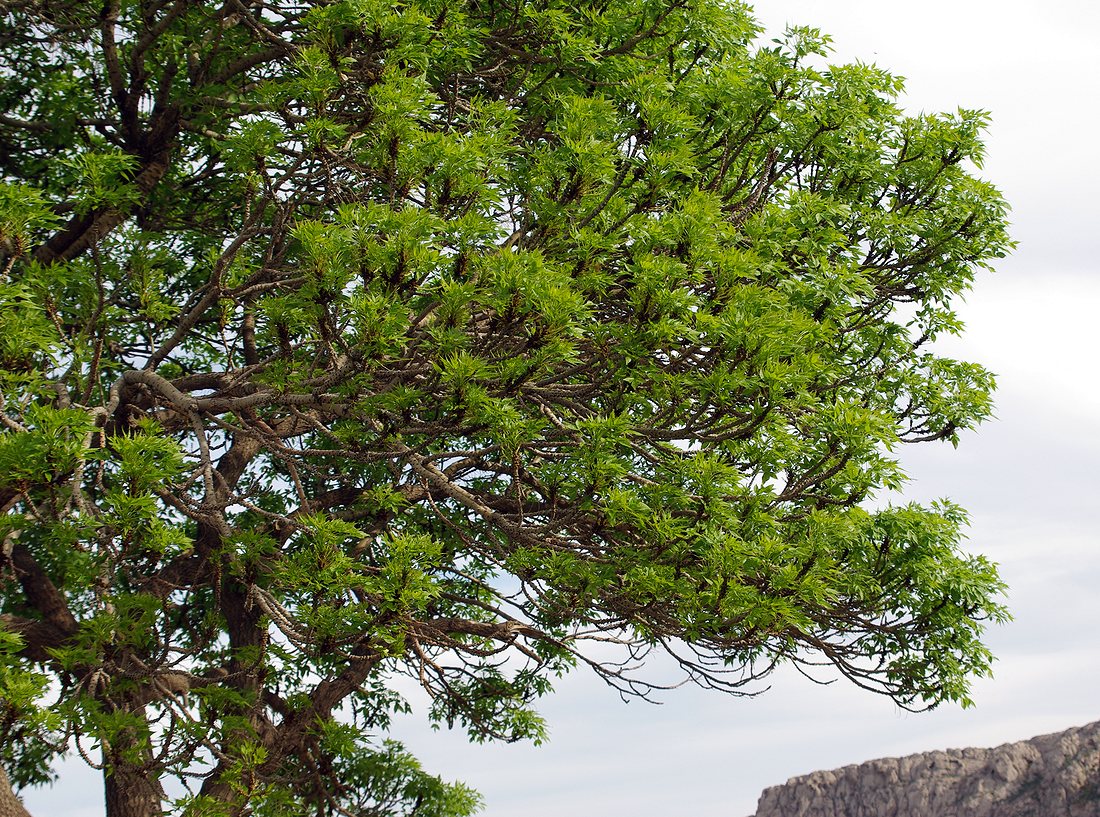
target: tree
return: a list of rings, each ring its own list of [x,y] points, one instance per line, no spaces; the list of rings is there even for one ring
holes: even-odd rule
[[[936,356],[929,342],[960,329],[950,301],[1010,245],[1001,195],[981,179],[983,112],[905,116],[894,103],[902,82],[869,64],[822,67],[828,38],[799,27],[762,48],[747,7],[717,0],[221,0],[0,1],[0,401],[1,756],[16,787],[50,780],[50,763],[71,750],[103,768],[108,817],[148,817],[168,808],[162,782],[177,777],[190,788],[171,808],[189,815],[469,815],[478,805],[474,792],[431,775],[386,735],[390,716],[404,707],[393,680],[405,674],[426,689],[435,721],[464,727],[473,740],[542,738],[532,703],[575,664],[590,668],[626,696],[654,693],[641,662],[650,651],[672,654],[691,681],[737,694],[781,664],[826,665],[909,708],[968,701],[968,680],[991,666],[981,628],[1005,616],[994,566],[959,549],[963,511],[949,503],[867,510],[869,498],[902,484],[897,445],[956,438],[989,414],[992,376],[979,366]],[[594,642],[619,644],[621,661],[587,648]]]

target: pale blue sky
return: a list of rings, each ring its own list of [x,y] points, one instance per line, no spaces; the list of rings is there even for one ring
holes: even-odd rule
[[[978,683],[972,711],[949,707],[923,715],[902,714],[890,702],[848,686],[817,687],[790,672],[777,675],[771,692],[743,700],[686,688],[668,694],[662,707],[624,703],[596,679],[577,671],[540,707],[552,727],[548,746],[469,746],[460,734],[430,732],[419,718],[402,722],[398,731],[429,769],[480,788],[489,802],[484,817],[689,817],[743,817],[752,813],[760,790],[797,774],[883,756],[951,746],[994,744],[1100,719],[1100,642],[1094,629],[1100,618],[1100,501],[1100,430],[1100,388],[1096,355],[1100,304],[1097,241],[1100,225],[1100,167],[1091,148],[1100,130],[1097,96],[1100,78],[1094,47],[1100,34],[1100,4],[1059,0],[1043,2],[844,0],[769,0],[758,4],[757,15],[776,35],[787,22],[816,25],[833,35],[839,59],[873,61],[907,78],[906,106],[915,111],[978,107],[994,112],[985,174],[1007,192],[1020,248],[995,274],[983,276],[962,310],[970,331],[950,348],[956,356],[979,360],[999,374],[998,417],[954,451],[948,446],[918,446],[904,452],[914,479],[905,495],[916,500],[948,496],[972,511],[971,547],[1001,563],[1016,621],[989,635],[999,660],[995,680]],[[40,817],[99,817],[102,813],[100,781],[84,768],[67,767],[54,790],[27,792],[26,803]]]

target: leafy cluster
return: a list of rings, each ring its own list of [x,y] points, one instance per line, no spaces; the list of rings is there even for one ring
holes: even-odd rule
[[[989,671],[982,624],[1004,618],[996,569],[959,549],[963,512],[950,504],[866,509],[875,492],[902,486],[898,444],[956,439],[990,413],[991,374],[979,366],[936,356],[930,342],[961,327],[950,305],[979,269],[1009,250],[1004,200],[972,171],[981,165],[984,113],[902,115],[898,79],[869,64],[823,67],[828,38],[803,28],[761,48],[747,7],[717,0],[241,0],[199,1],[0,1],[0,576],[0,744],[16,784],[39,782],[70,745],[104,768],[109,817],[160,815],[167,776],[190,786],[177,808],[190,815],[466,815],[479,805],[473,792],[430,775],[386,735],[401,674],[424,687],[436,722],[465,727],[473,739],[542,739],[545,728],[530,706],[558,674],[583,663],[625,694],[650,695],[640,660],[652,649],[672,654],[692,681],[737,693],[781,663],[824,664],[907,707],[967,700],[969,678]],[[622,663],[585,647],[611,641],[624,647]]]

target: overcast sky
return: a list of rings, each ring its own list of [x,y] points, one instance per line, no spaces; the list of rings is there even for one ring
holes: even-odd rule
[[[779,674],[768,693],[750,700],[685,688],[666,695],[664,705],[623,704],[613,692],[579,670],[539,707],[552,727],[549,745],[469,746],[461,734],[428,731],[422,717],[400,724],[401,735],[430,770],[475,786],[487,797],[486,817],[615,817],[743,817],[752,813],[761,790],[796,775],[879,757],[964,745],[991,745],[1100,720],[1100,547],[1100,478],[1100,386],[1096,358],[1100,293],[1096,247],[1100,221],[1100,165],[1092,154],[1100,131],[1099,3],[1064,0],[921,0],[765,0],[756,14],[775,36],[788,23],[816,25],[834,37],[837,61],[871,61],[907,78],[906,107],[913,111],[979,107],[994,113],[984,174],[1004,190],[1012,206],[1017,252],[980,280],[961,310],[969,331],[949,348],[952,355],[982,362],[999,375],[998,416],[959,446],[916,446],[905,451],[912,480],[904,498],[922,500],[948,496],[972,511],[970,547],[1001,563],[1016,621],[989,633],[998,661],[994,680],[977,683],[974,709],[945,708],[919,716],[901,712],[888,701],[849,686],[816,687],[793,673]],[[35,815],[101,816],[98,775],[70,765],[54,790],[26,792],[25,800]],[[95,791],[93,805],[76,803]]]

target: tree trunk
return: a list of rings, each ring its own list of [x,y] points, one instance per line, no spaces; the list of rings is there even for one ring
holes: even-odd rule
[[[109,744],[105,741],[103,746],[106,817],[162,817],[165,796],[149,741],[138,734],[138,730],[125,730]]]
[[[123,763],[105,769],[105,785],[106,817],[162,817],[164,793],[158,778],[139,767]],[[1,813],[0,817],[7,817]]]
[[[15,795],[13,791],[6,773],[3,768],[0,768],[0,817],[31,817],[30,813],[25,809],[20,799]]]

